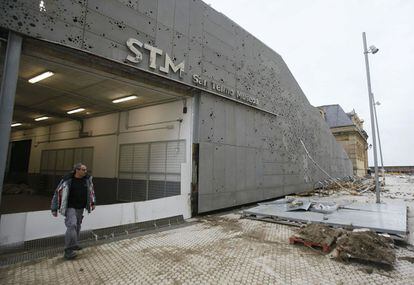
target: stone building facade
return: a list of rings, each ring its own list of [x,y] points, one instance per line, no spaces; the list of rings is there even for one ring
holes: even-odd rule
[[[367,173],[368,165],[368,145],[367,140],[368,136],[363,127],[363,120],[359,118],[357,114],[354,110],[346,114],[340,105],[327,105],[318,107],[321,113],[321,114],[328,124],[335,138],[343,147],[352,162],[354,175],[363,176]]]

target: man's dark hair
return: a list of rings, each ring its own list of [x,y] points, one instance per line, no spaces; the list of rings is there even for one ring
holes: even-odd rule
[[[80,169],[82,165],[86,165],[81,162],[79,162],[75,164],[73,168],[73,172],[77,171],[75,170],[78,169],[79,170]]]

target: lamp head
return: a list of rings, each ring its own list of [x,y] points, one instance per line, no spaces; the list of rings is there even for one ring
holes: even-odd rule
[[[377,53],[379,50],[378,48],[373,45],[372,44],[369,48],[369,52],[371,52],[373,54]]]

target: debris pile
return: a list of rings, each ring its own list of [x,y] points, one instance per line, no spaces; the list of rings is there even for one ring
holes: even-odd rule
[[[294,235],[289,238],[289,243],[292,244],[297,243],[301,243],[305,245],[310,247],[314,246],[322,248],[324,252],[329,252],[332,246],[335,242],[338,237],[342,234],[341,230],[330,228],[329,226],[318,224],[310,224],[298,230]]]
[[[371,262],[378,264],[392,265],[396,258],[393,241],[391,238],[376,233],[370,230],[359,230],[349,231],[339,228],[331,228],[325,225],[317,224],[310,224],[299,229],[294,235],[289,238],[289,244],[300,243],[306,246],[323,248],[322,249],[326,254],[332,250],[332,257],[338,260],[343,261],[355,260],[356,261]]]
[[[278,204],[285,204],[285,211],[294,211],[301,210],[321,213],[323,214],[327,214],[332,213],[338,210],[340,207],[337,203],[333,202],[323,202],[319,201],[305,200],[297,199],[289,197],[290,198],[280,199],[282,200],[277,200]]]
[[[344,191],[349,193],[353,195],[359,195],[366,192],[371,191],[371,192],[375,191],[375,184],[374,179],[370,178],[365,178],[354,176],[346,176],[348,177],[340,178],[328,179],[320,181],[314,184],[313,190],[309,191],[299,194],[301,196],[311,196],[317,194],[323,196],[328,196],[332,194],[337,192]]]
[[[352,259],[372,262],[380,264],[391,265],[397,259],[394,250],[394,244],[391,238],[378,234],[372,231],[366,231],[360,232],[349,232],[341,236],[337,241],[337,245],[333,254],[333,256],[340,260],[347,260]]]
[[[31,188],[27,185],[23,183],[21,184],[4,184],[3,189],[3,194],[8,195],[29,194],[30,195],[31,195],[35,193],[35,190]]]

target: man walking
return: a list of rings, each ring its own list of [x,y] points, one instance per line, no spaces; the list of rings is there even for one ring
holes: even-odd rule
[[[58,210],[65,218],[66,231],[65,238],[65,249],[64,258],[68,260],[76,257],[75,250],[80,250],[81,248],[78,243],[83,215],[85,207],[89,214],[95,207],[95,194],[91,175],[87,175],[87,166],[81,163],[77,163],[74,167],[73,171],[67,175],[63,177],[55,191],[51,204],[51,209],[53,217],[57,217]]]

